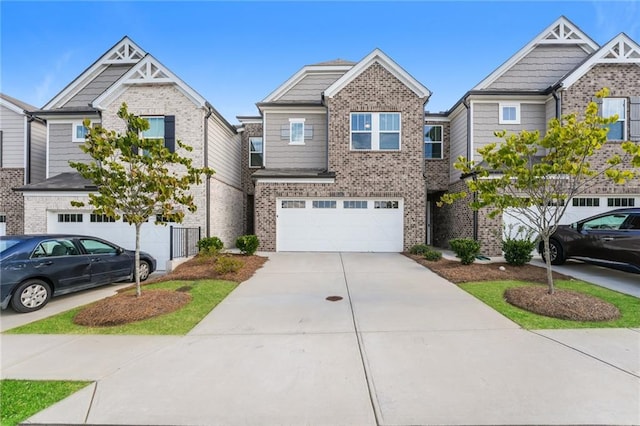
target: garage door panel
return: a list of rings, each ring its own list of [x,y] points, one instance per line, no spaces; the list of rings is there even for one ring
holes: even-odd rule
[[[336,208],[313,208],[313,199],[306,199],[305,208],[282,208],[282,200],[278,200],[277,216],[277,251],[310,251],[401,252],[403,247],[403,212],[401,200],[397,209],[374,209],[374,200],[368,200],[367,208],[344,208],[343,201],[352,199],[332,199],[337,201]]]
[[[68,212],[48,212],[47,233],[75,234],[93,236],[104,239],[127,249],[135,250],[135,227],[121,220],[116,222],[90,222],[90,213],[83,213],[82,222],[58,222],[58,214]],[[141,250],[147,252],[157,260],[157,270],[165,270],[169,256],[170,226],[156,225],[151,221],[142,225],[140,237]],[[75,211],[67,213],[76,215],[80,213]]]

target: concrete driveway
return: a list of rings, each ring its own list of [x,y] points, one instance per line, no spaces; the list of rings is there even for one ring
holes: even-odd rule
[[[549,330],[542,332],[525,331],[463,291],[402,255],[357,253],[276,253],[253,278],[242,284],[186,336],[42,336],[2,335],[2,378],[59,379],[89,379],[95,384],[31,418],[32,423],[202,425],[415,425],[452,424],[640,424],[640,330]],[[327,301],[327,296],[341,296],[341,301]]]

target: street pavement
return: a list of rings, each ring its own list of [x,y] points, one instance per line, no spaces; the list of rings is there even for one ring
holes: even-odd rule
[[[400,254],[366,253],[268,253],[269,261],[249,280],[239,286],[186,336],[94,336],[0,335],[2,378],[91,380],[92,385],[27,420],[31,424],[197,425],[429,425],[568,424],[640,425],[640,329],[524,330],[449,282]],[[343,299],[329,302],[328,296],[338,296]]]

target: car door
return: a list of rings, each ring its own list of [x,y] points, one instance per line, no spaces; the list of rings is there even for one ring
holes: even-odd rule
[[[618,229],[603,237],[604,250],[609,256],[609,260],[635,265],[640,267],[640,213],[632,213],[627,216],[625,220]]]
[[[626,246],[625,240],[628,234],[621,229],[626,220],[629,215],[628,213],[610,213],[581,223],[580,233],[582,236],[579,243],[575,245],[574,256],[617,262],[623,262],[620,259],[626,256],[622,253]]]
[[[88,254],[91,265],[91,281],[96,284],[101,284],[110,283],[125,278],[131,274],[132,266],[131,259],[116,246],[102,240],[90,238],[80,238],[79,242],[83,249]]]
[[[44,276],[50,279],[54,284],[54,293],[61,294],[80,289],[89,285],[91,280],[90,265],[90,261],[86,255],[81,254],[71,239],[58,238],[41,241],[32,253],[28,263],[31,276]]]

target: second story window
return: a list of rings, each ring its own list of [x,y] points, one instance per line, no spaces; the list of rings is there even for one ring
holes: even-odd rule
[[[610,117],[616,115],[618,116],[618,120],[608,126],[609,130],[607,137],[608,140],[625,140],[626,136],[625,132],[626,128],[626,99],[622,98],[604,98],[602,105],[602,113],[603,117]]]
[[[290,144],[304,145],[305,127],[305,119],[289,119],[290,125]]]
[[[396,151],[400,150],[401,118],[401,113],[351,113],[351,150],[369,150]]]
[[[80,123],[75,123],[73,124],[72,135],[72,141],[75,142],[85,142],[85,139],[88,132],[88,129],[85,127],[83,123],[79,122]]]
[[[249,168],[258,168],[263,166],[263,141],[262,137],[249,137]]]
[[[426,159],[442,159],[443,145],[443,126],[439,125],[424,125],[424,141],[425,145],[424,150],[424,155]]]
[[[520,104],[516,103],[499,103],[499,124],[520,124]]]
[[[171,152],[175,152],[175,116],[150,116],[144,117],[149,123],[149,129],[142,132],[142,138],[147,139],[159,139],[163,141],[165,147]]]

